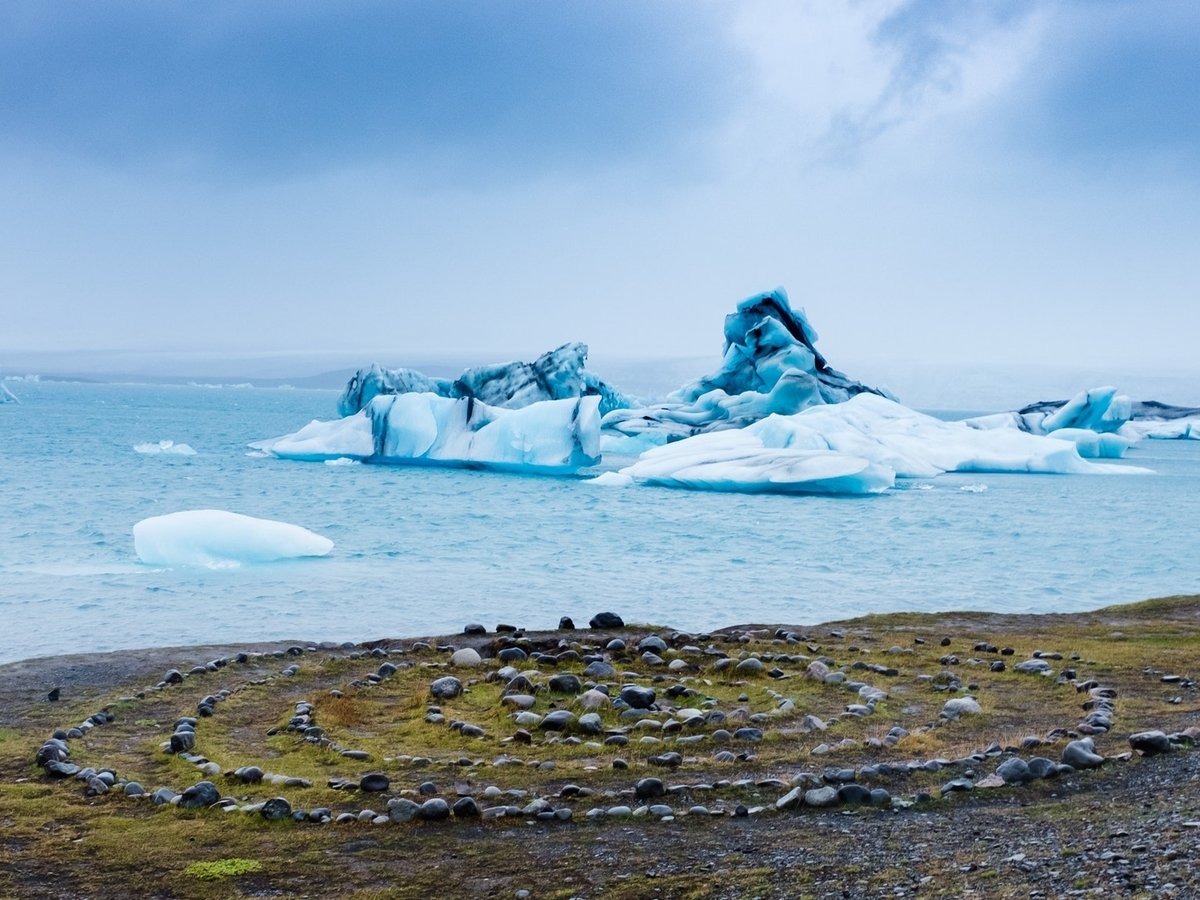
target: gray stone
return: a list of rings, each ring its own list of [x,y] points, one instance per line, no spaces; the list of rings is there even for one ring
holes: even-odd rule
[[[462,797],[454,803],[451,809],[453,814],[457,818],[479,818],[481,815],[481,811],[476,801],[471,797]]]
[[[655,654],[661,654],[667,652],[668,646],[664,640],[656,635],[648,635],[638,642],[637,649],[641,652],[648,651]]]
[[[1147,756],[1171,752],[1174,749],[1168,736],[1163,731],[1154,730],[1132,734],[1128,738],[1131,748]]]
[[[804,798],[805,788],[802,786],[794,788],[776,801],[776,808],[780,810],[788,810],[797,808],[801,806]]]
[[[635,796],[639,799],[650,799],[665,796],[665,787],[662,781],[657,778],[649,777],[639,780],[635,787]]]
[[[576,719],[573,713],[568,710],[554,710],[547,714],[540,722],[539,726],[542,730],[553,731],[563,731],[568,729],[575,724]]]
[[[1095,752],[1094,743],[1091,738],[1085,738],[1069,742],[1064,749],[1061,758],[1061,762],[1076,769],[1089,769],[1099,767],[1104,761],[1103,757]]]
[[[463,692],[463,685],[455,676],[446,676],[433,681],[430,686],[430,694],[439,699],[452,699],[458,697]]]
[[[390,781],[386,775],[381,772],[366,773],[359,781],[359,786],[361,790],[369,792],[382,792],[387,790],[390,785]]]
[[[996,770],[996,774],[1007,784],[1025,784],[1037,777],[1032,772],[1029,765],[1022,759],[1018,757],[1012,757],[1001,763]]]
[[[591,712],[583,714],[579,717],[576,724],[580,734],[598,735],[603,732],[603,724],[601,718],[597,713]]]
[[[278,797],[267,800],[260,809],[260,815],[265,819],[272,821],[278,821],[292,816],[292,808],[290,802],[285,798]]]
[[[979,703],[973,697],[959,697],[946,701],[943,707],[942,716],[950,720],[956,720],[965,714],[978,714],[983,712]]]
[[[584,677],[595,679],[610,678],[616,676],[616,669],[609,663],[597,660],[589,663],[583,671]]]
[[[178,805],[183,808],[191,809],[196,808],[204,808],[214,805],[220,798],[219,791],[211,781],[202,781],[185,789],[179,798]]]
[[[446,800],[439,798],[434,798],[423,802],[417,812],[417,818],[423,821],[440,821],[449,818],[452,810]]]
[[[620,616],[611,612],[601,612],[592,617],[588,625],[593,629],[611,629],[624,627],[624,622]]]
[[[871,791],[864,786],[854,783],[847,783],[841,785],[837,790],[839,800],[844,804],[851,805],[866,805],[871,803]]]
[[[553,677],[549,680],[549,686],[552,691],[560,693],[577,694],[582,690],[582,684],[580,680],[577,676],[570,674],[560,674]]]
[[[474,648],[466,647],[457,650],[451,655],[450,664],[457,667],[477,667],[481,665],[482,661],[480,654]]]
[[[1034,757],[1028,761],[1028,765],[1031,775],[1036,778],[1050,778],[1055,777],[1058,773],[1058,764],[1051,760],[1044,757]]]
[[[123,790],[126,796],[141,796],[145,794],[145,790],[141,784],[134,781],[125,783]]]
[[[836,806],[839,801],[838,789],[828,786],[806,790],[803,796],[804,800],[804,805],[819,808],[826,808]]]
[[[406,798],[392,798],[387,805],[387,815],[392,822],[399,823],[405,823],[414,819],[420,808],[419,804]]]
[[[178,731],[170,736],[170,748],[172,753],[181,753],[193,749],[195,742],[195,735],[194,731]]]
[[[761,660],[753,657],[750,657],[737,663],[735,667],[735,671],[743,674],[759,674],[763,672],[765,667]]]
[[[621,700],[634,709],[647,709],[652,707],[656,699],[656,693],[653,689],[631,684],[628,684],[622,687],[619,695]]]

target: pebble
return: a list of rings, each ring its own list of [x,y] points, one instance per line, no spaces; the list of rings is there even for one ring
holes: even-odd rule
[[[646,688],[636,685],[628,684],[622,687],[619,696],[621,700],[634,709],[648,709],[652,707],[656,699],[656,692],[650,688]]]
[[[399,823],[409,822],[415,818],[420,807],[417,803],[406,798],[394,798],[388,801],[387,808],[388,817],[392,822]]]
[[[290,802],[285,798],[277,797],[268,800],[262,805],[259,811],[261,816],[269,821],[278,821],[292,816],[292,808]]]
[[[361,790],[369,792],[382,792],[388,790],[390,785],[390,781],[387,776],[380,772],[366,773],[359,781],[359,786]]]
[[[467,647],[456,650],[450,657],[450,664],[457,667],[479,667],[482,663],[482,659],[479,653],[473,648]]]
[[[210,807],[221,799],[219,791],[211,781],[202,781],[185,789],[179,797],[178,803],[180,807],[188,809]]]
[[[600,612],[591,618],[588,625],[593,629],[611,629],[624,627],[624,620],[618,615],[611,612]]]

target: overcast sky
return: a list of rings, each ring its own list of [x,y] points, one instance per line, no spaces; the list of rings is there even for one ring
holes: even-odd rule
[[[11,2],[0,7],[0,365],[6,352],[120,349],[193,352],[388,351],[388,363],[440,354],[481,361],[534,354],[568,340],[585,340],[603,357],[716,356],[723,317],[741,297],[782,284],[808,313],[830,360],[1038,363],[1197,368],[1200,331],[1200,4],[1192,0],[942,0],[703,2],[229,2]]]

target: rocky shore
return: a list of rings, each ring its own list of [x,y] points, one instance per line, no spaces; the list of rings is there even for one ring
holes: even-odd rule
[[[0,668],[0,891],[17,896],[223,896],[262,895],[659,897],[1084,896],[1103,893],[1186,897],[1200,892],[1199,691],[1200,597],[1179,597],[1067,616],[892,615],[812,626],[746,625],[703,634],[626,623],[615,612],[541,632],[472,623],[453,636],[340,644],[301,641],[238,647],[181,648],[25,661]]]

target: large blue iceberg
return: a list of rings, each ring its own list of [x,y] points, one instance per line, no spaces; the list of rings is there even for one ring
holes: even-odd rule
[[[802,311],[793,310],[782,287],[743,300],[725,320],[723,363],[717,371],[681,387],[660,403],[649,407],[617,409],[605,414],[602,423],[605,451],[631,453],[705,432],[743,428],[771,415],[789,415],[814,406],[842,403],[862,393],[888,397],[888,392],[859,383],[831,367],[816,348],[817,334]]]
[[[357,371],[347,384],[338,402],[339,415],[349,416],[367,407],[375,396],[411,393],[430,393],[447,398],[473,399],[494,407],[513,409],[548,400],[560,400],[591,396],[599,397],[601,414],[630,405],[629,400],[586,368],[587,344],[575,342],[565,344],[540,356],[532,363],[518,361],[469,368],[457,379],[434,378],[409,368],[386,369],[376,364]]]
[[[599,395],[537,402],[518,409],[493,407],[471,398],[449,398],[426,392],[376,395],[361,412],[333,421],[314,421],[297,432],[251,445],[256,449],[279,458],[312,461],[347,459],[389,464],[461,466],[541,474],[570,474],[599,463]]]

